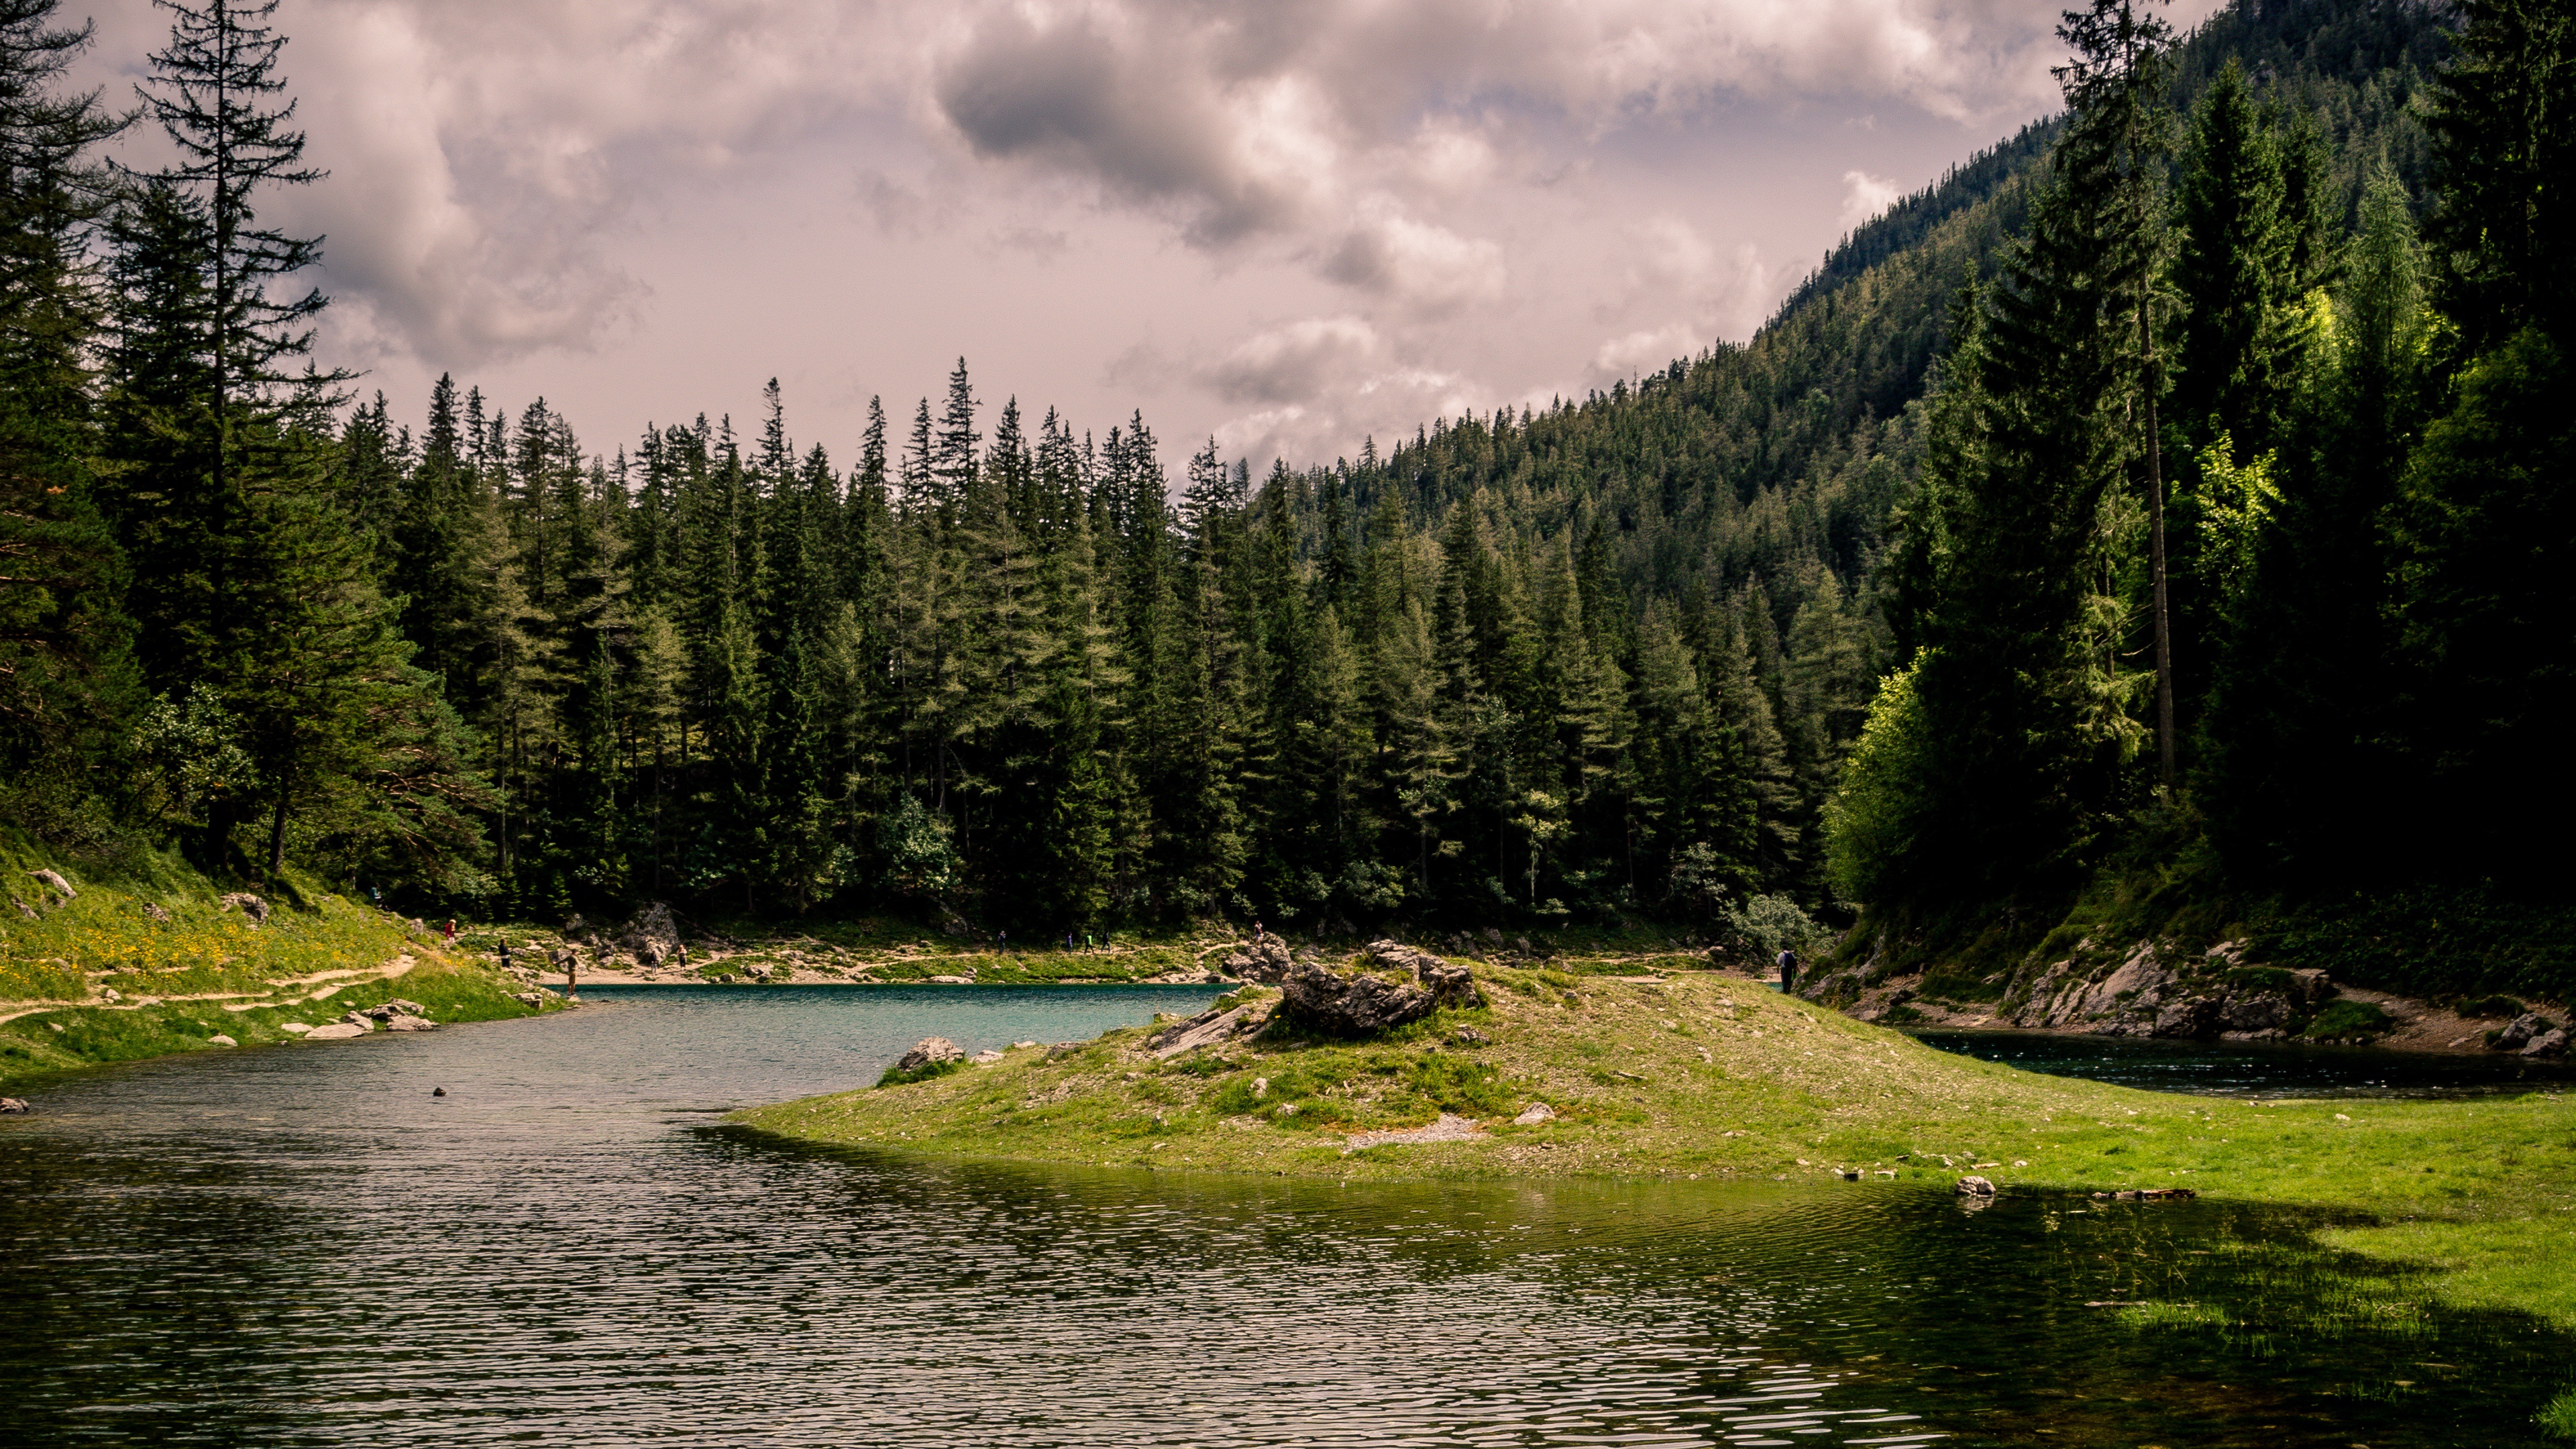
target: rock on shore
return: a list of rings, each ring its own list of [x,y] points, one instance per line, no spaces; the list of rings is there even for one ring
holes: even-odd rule
[[[1422,1018],[1444,1005],[1471,1007],[1483,1004],[1469,970],[1389,939],[1366,947],[1364,967],[1346,974],[1310,960],[1296,962],[1280,982],[1287,1010],[1300,1021],[1326,1032],[1350,1036],[1374,1035]]]

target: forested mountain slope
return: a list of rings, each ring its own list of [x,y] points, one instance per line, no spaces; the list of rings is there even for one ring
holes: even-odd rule
[[[191,65],[273,98],[275,40],[217,55],[179,45],[155,62],[173,136],[257,163],[228,191],[200,168],[111,184],[88,157],[115,120],[75,97],[26,122],[12,313],[11,546],[47,562],[13,585],[3,724],[8,808],[32,830],[97,851],[174,835],[209,869],[260,875],[289,862],[416,900],[534,913],[666,895],[776,912],[898,907],[1035,932],[1211,913],[1293,923],[1705,920],[1764,896],[1915,921],[1935,887],[1962,909],[2059,910],[2154,799],[2192,817],[2165,837],[2252,841],[2198,824],[2193,784],[2260,752],[2205,709],[2256,668],[2234,588],[2281,530],[2313,416],[2358,327],[2437,359],[2404,384],[2425,399],[2492,339],[2419,328],[2389,268],[2421,270],[2410,229],[2443,195],[2422,96],[2449,49],[2450,12],[2397,0],[2240,1],[2188,38],[2122,52],[2120,92],[2165,129],[2094,168],[2132,213],[2126,276],[2044,276],[2023,241],[2078,182],[2086,111],[2027,130],[1851,235],[1757,337],[1548,410],[1445,419],[1327,466],[1254,468],[1202,449],[1176,478],[1141,415],[1101,431],[982,391],[961,360],[945,398],[879,418],[850,456],[796,442],[775,389],[763,417],[666,419],[621,448],[589,446],[542,400],[509,406],[444,380],[417,426],[295,369],[308,305],[244,301],[246,275],[288,298],[306,243],[244,240],[252,192],[298,179],[276,109],[227,118],[186,104]],[[1978,499],[1994,500],[1998,327],[2049,287],[2093,374],[2049,404],[2083,425],[2079,494],[2016,505],[2070,523],[2041,594],[2075,609],[2039,632],[2091,666],[2056,670],[2042,712],[2082,694],[2083,781],[2044,761],[2045,827],[1984,837],[1973,883],[1922,866],[1884,679],[1963,624]],[[2168,408],[2155,454],[2174,493],[2179,779],[2159,795],[2142,659],[2152,653],[2134,378]],[[71,44],[31,2],[10,53],[40,95]],[[2152,316],[2135,359],[2105,331],[2143,276]],[[1873,795],[1847,789],[1846,757],[1874,729]]]

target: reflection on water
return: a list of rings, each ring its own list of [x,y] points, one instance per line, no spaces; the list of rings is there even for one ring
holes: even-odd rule
[[[2205,1095],[2427,1097],[2461,1097],[2498,1092],[2560,1090],[2576,1082],[2576,1063],[2527,1059],[2504,1053],[2454,1056],[2396,1052],[2372,1048],[2161,1038],[2122,1038],[1985,1030],[1923,1030],[1911,1033],[1931,1047],[2036,1072],[2081,1077],[2130,1087]]]
[[[44,1093],[41,1115],[0,1126],[0,1443],[922,1445],[1899,1444],[2418,1445],[2515,1442],[2576,1346],[2515,1319],[2429,1313],[2402,1280],[2359,1277],[2302,1245],[2304,1221],[2203,1203],[2144,1206],[2012,1197],[1972,1217],[1944,1195],[1877,1186],[1493,1184],[1346,1187],[1334,1182],[916,1163],[876,1153],[805,1150],[711,1122],[710,1110],[867,1081],[915,1037],[937,1031],[967,1047],[1076,1036],[1204,999],[1205,991],[604,991],[581,1013],[394,1039],[193,1057],[101,1073]]]

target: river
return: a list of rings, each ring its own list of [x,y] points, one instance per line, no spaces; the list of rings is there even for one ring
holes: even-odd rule
[[[165,1059],[58,1080],[37,1094],[38,1114],[0,1124],[0,1444],[371,1445],[2112,1445],[2419,1446],[2529,1442],[2535,1386],[2564,1378],[2576,1344],[2518,1317],[2440,1311],[2407,1282],[2306,1246],[2314,1214],[2019,1195],[1972,1213],[1944,1193],[1877,1185],[1431,1184],[1398,1188],[1107,1170],[968,1166],[796,1148],[719,1122],[729,1108],[865,1083],[915,1038],[937,1032],[967,1047],[1075,1038],[1207,999],[1198,988],[647,988],[596,992],[580,1012],[405,1036]]]

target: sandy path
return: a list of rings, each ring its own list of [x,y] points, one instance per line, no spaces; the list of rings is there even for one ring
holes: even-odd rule
[[[144,995],[112,1002],[100,995],[102,987],[93,981],[90,995],[81,1001],[0,1002],[0,1023],[43,1012],[70,1009],[135,1010],[158,1004],[207,1001],[244,1004],[226,1006],[226,1010],[239,1011],[291,1003],[277,999],[323,983],[335,983],[302,999],[317,1002],[360,980],[397,979],[409,973],[419,962],[410,952],[403,952],[376,969],[342,969],[271,981],[268,992],[226,992],[158,996]]]

